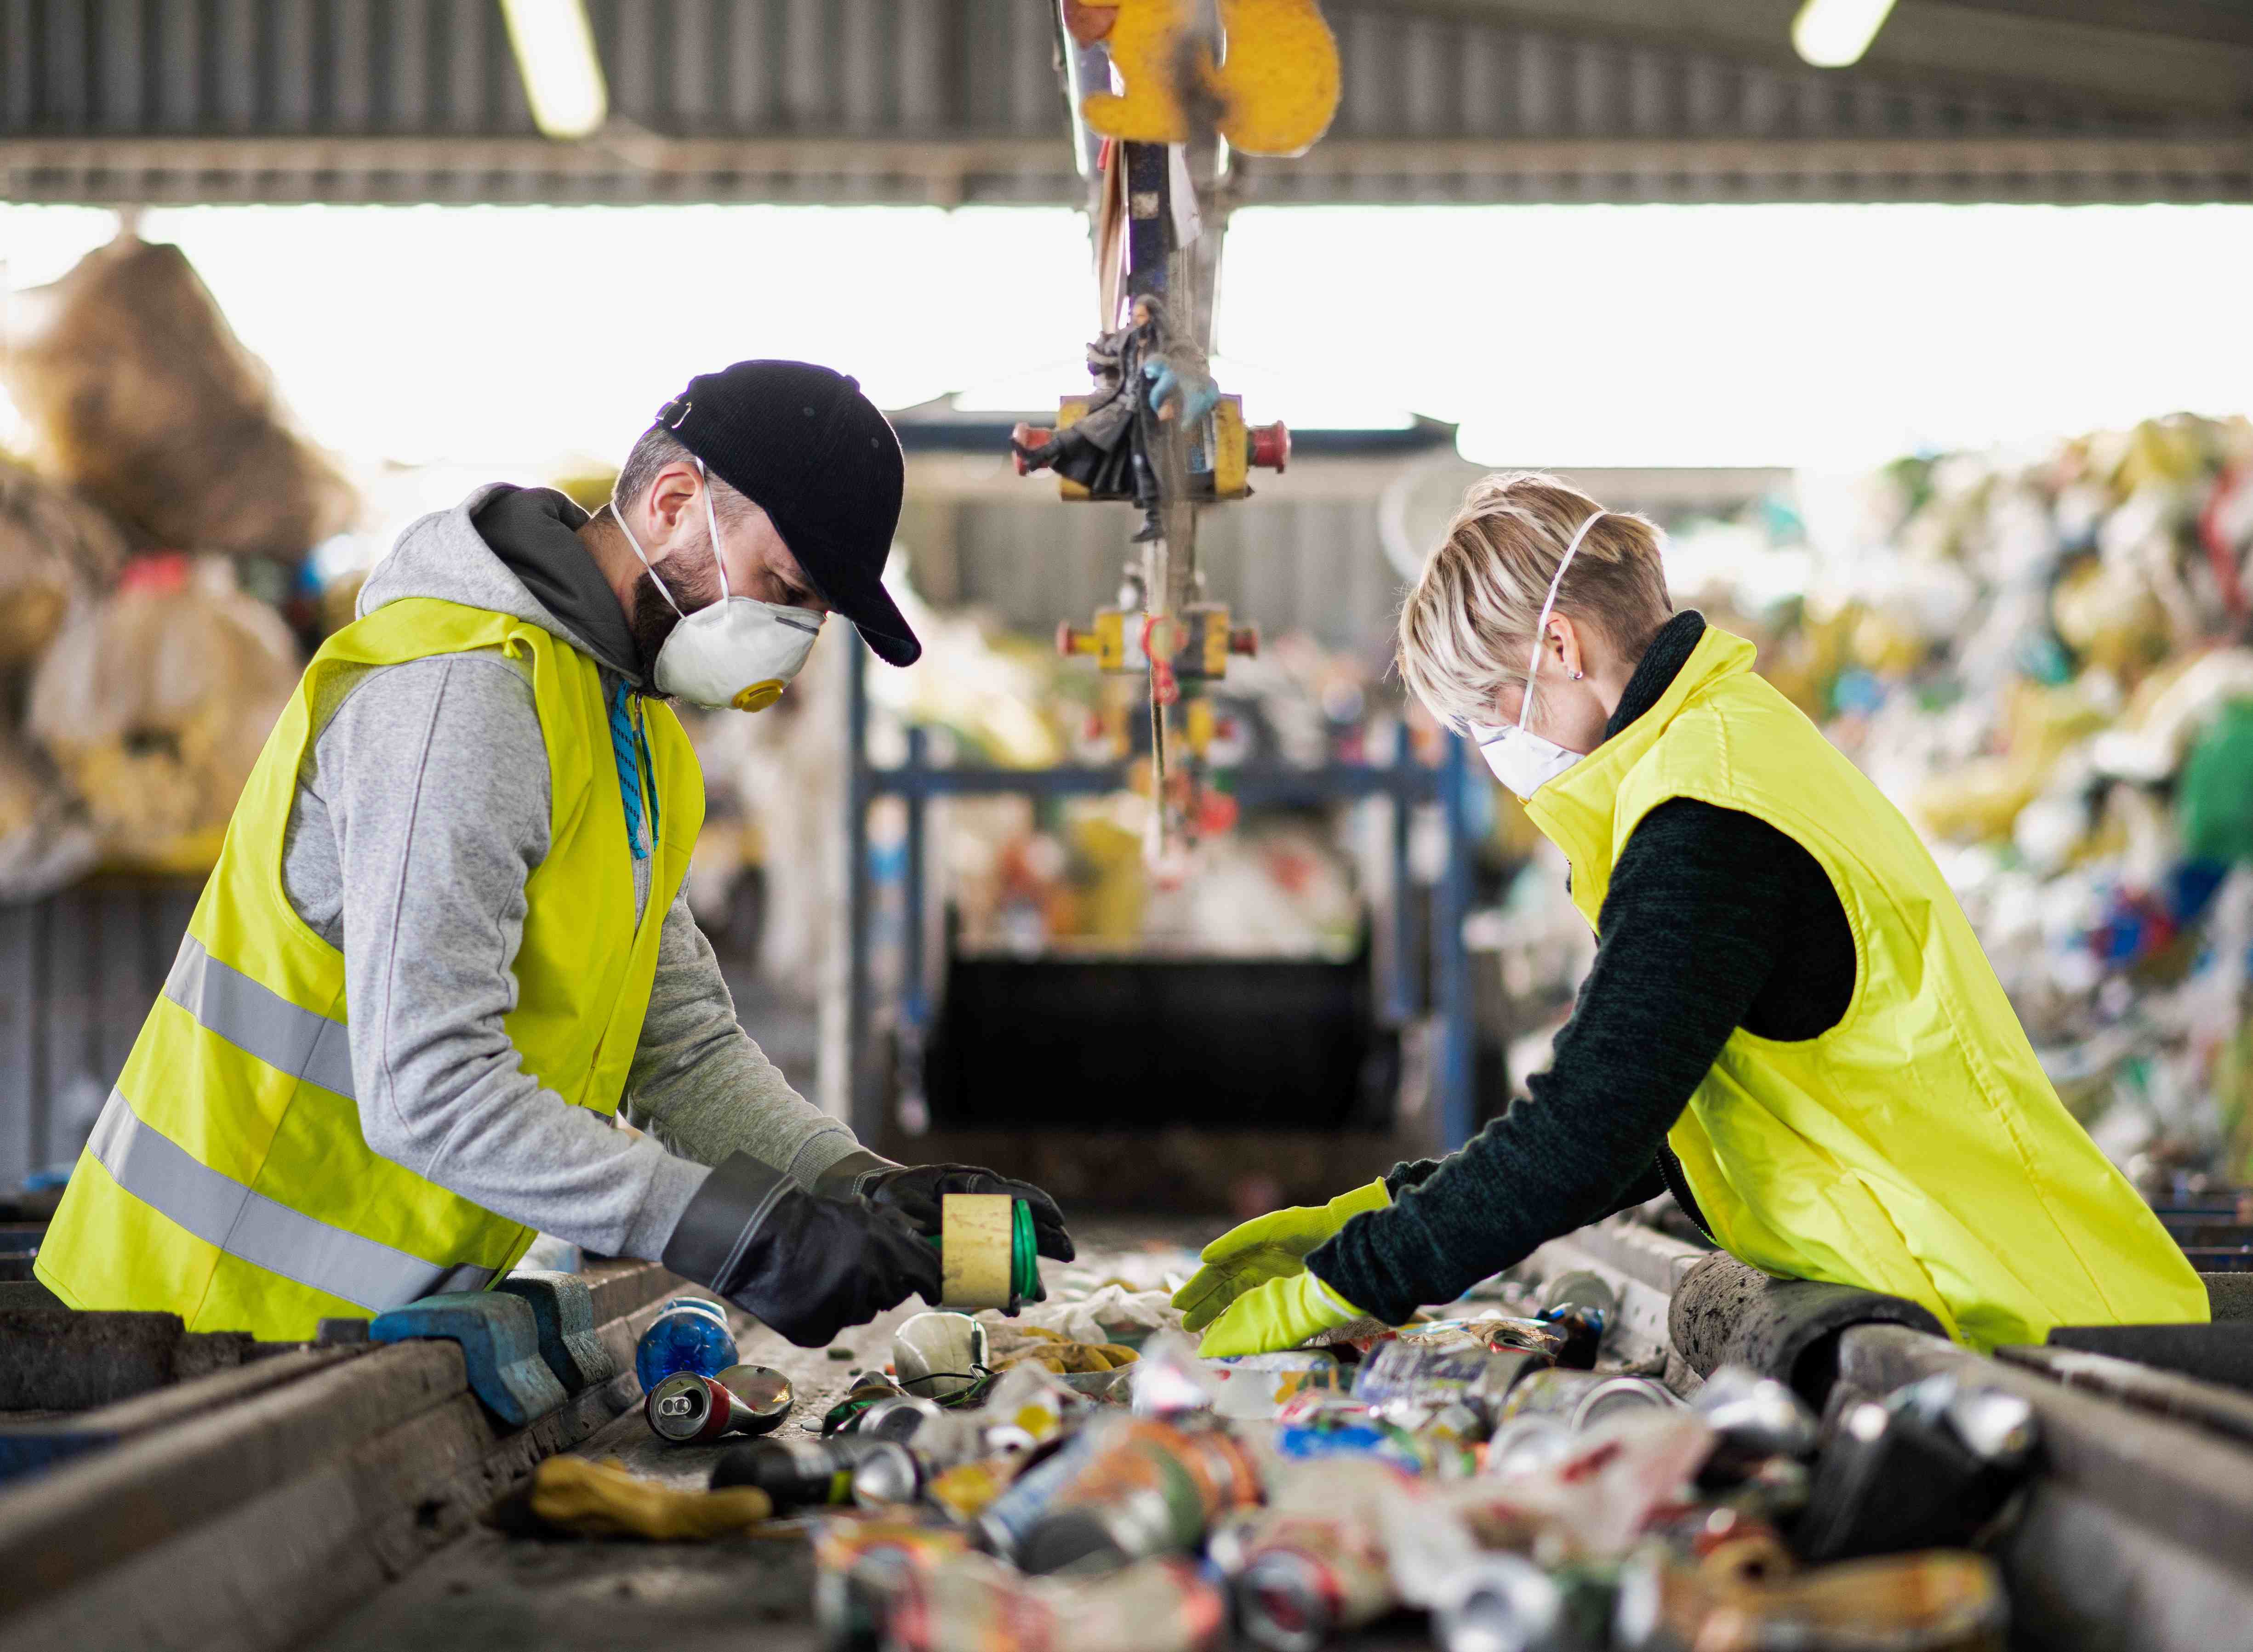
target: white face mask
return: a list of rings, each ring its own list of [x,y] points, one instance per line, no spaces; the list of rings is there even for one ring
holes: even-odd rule
[[[1549,588],[1538,618],[1526,687],[1517,725],[1475,729],[1475,737],[1495,777],[1524,802],[1580,761],[1582,756],[1530,731],[1528,726],[1534,703],[1534,684],[1546,646],[1546,628],[1567,566],[1593,524],[1607,512],[1600,510],[1586,519],[1574,533]]]
[[[662,596],[680,618],[660,648],[652,674],[658,690],[704,708],[759,711],[775,703],[807,659],[825,617],[820,612],[734,596],[729,588],[708,474],[700,458],[698,467],[704,478],[703,496],[715,560],[719,568],[722,597],[692,614],[684,614],[639,545],[613,498],[609,508]]]

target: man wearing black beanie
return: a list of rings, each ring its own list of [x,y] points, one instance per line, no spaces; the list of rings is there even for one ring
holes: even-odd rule
[[[74,1307],[178,1311],[195,1328],[308,1339],[319,1318],[379,1312],[435,1291],[480,1287],[508,1270],[541,1230],[602,1253],[657,1259],[808,1346],[917,1294],[938,1299],[938,1201],[945,1192],[1011,1193],[1030,1205],[1043,1254],[1072,1257],[1059,1210],[1043,1191],[973,1167],[894,1165],[798,1095],[746,1035],[681,888],[703,808],[701,776],[669,701],[757,711],[784,694],[828,613],[841,614],[884,661],[912,664],[920,647],[881,579],[900,508],[904,466],[894,431],[851,378],[811,364],[750,360],[694,379],[634,443],[605,508],[591,518],[556,491],[493,484],[410,526],[362,590],[357,619],[320,650],[246,790],[179,959],[75,1175],[41,1258],[40,1277]]]

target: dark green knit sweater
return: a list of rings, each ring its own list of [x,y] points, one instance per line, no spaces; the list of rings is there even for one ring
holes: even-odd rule
[[[1734,1028],[1786,1042],[1815,1037],[1835,1024],[1851,1001],[1856,967],[1852,934],[1838,896],[1815,858],[1785,833],[1748,814],[1679,798],[1650,811],[1622,847],[1601,914],[1599,951],[1570,1020],[1556,1039],[1552,1069],[1527,1081],[1531,1100],[1517,1102],[1461,1150],[1441,1160],[1398,1165],[1387,1178],[1392,1206],[1360,1216],[1308,1258],[1308,1268],[1348,1301],[1397,1323],[1424,1304],[1446,1302],[1554,1237],[1671,1188],[1689,1214],[1704,1223],[1664,1139]],[[1701,615],[1685,611],[1663,628],[1646,652],[1605,732],[1608,739],[1650,708],[1670,687],[1705,630]]]

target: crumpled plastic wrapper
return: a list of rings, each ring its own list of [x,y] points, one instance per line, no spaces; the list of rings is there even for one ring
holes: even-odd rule
[[[988,1367],[997,1371],[1035,1366],[1057,1375],[1093,1375],[1120,1370],[1137,1362],[1137,1350],[1115,1342],[1074,1340],[1055,1331],[1005,1321],[987,1321],[989,1345]]]
[[[1026,1305],[1013,1322],[990,1309],[978,1315],[995,1339],[996,1357],[1000,1356],[1002,1336],[1013,1324],[1052,1332],[1075,1342],[1090,1344],[1138,1343],[1160,1330],[1180,1330],[1182,1316],[1165,1290],[1133,1291],[1115,1283],[1104,1285],[1081,1299]]]

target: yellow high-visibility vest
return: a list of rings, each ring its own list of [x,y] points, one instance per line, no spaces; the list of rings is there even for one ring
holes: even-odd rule
[[[1901,1296],[1927,1307],[1957,1339],[1977,1349],[2042,1341],[2054,1324],[2205,1321],[2210,1311],[2203,1283],[2152,1212],[2061,1105],[1960,908],[1910,824],[1802,713],[1753,671],[1753,645],[1710,627],[1668,690],[1651,708],[1534,796],[1528,814],[1573,863],[1572,898],[1594,927],[1617,857],[1643,815],[1671,798],[1691,798],[1754,816],[1789,835],[1818,861],[1841,899],[1856,949],[1856,986],[1841,1021],[1817,1038],[1784,1042],[1735,1030],[1669,1136],[1715,1237],[1736,1258],[1772,1275],[1831,1281]]]
[[[549,852],[527,881],[522,940],[513,966],[518,998],[504,1023],[525,1070],[571,1103],[611,1115],[618,1105],[648,1006],[663,918],[683,880],[705,807],[701,772],[685,733],[668,708],[643,701],[658,819],[649,896],[637,924],[631,856],[598,666],[547,631],[515,618],[433,598],[391,602],[331,637],[309,666],[248,780],[162,996],[153,1007],[73,1176],[34,1265],[38,1279],[73,1307],[178,1312],[192,1330],[247,1330],[266,1340],[310,1339],[320,1317],[366,1316],[439,1291],[483,1288],[520,1258],[534,1233],[371,1151],[361,1133],[348,1038],[344,956],[298,918],[281,884],[284,830],[324,681],[335,673],[452,652],[493,650],[527,666],[547,750],[551,803]]]

